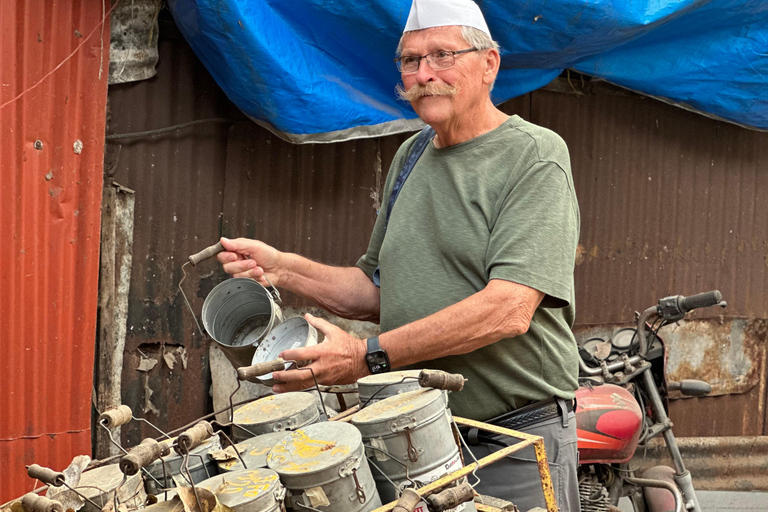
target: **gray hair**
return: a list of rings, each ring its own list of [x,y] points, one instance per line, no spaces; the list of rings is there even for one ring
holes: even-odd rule
[[[486,50],[493,49],[500,52],[500,46],[496,41],[492,39],[490,35],[476,28],[460,25],[462,37],[469,46],[477,49],[478,50]],[[409,32],[405,32],[401,37],[396,50],[396,54],[399,58],[402,52],[403,44],[403,37]],[[493,89],[494,83],[490,84],[489,92]]]

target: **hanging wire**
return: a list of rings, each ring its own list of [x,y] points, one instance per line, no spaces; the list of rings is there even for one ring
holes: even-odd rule
[[[364,404],[361,405],[360,410],[364,409],[376,396],[379,393],[385,389],[391,386],[402,384],[408,380],[413,380],[418,381],[419,379],[418,377],[410,376],[405,376],[399,381],[390,383],[383,385],[366,400]]]

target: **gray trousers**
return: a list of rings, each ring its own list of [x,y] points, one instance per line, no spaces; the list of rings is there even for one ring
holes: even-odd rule
[[[556,499],[560,512],[580,512],[577,472],[578,458],[575,414],[571,412],[564,417],[553,418],[520,430],[523,432],[543,437]],[[517,505],[521,512],[525,512],[536,507],[546,508],[534,450],[532,446],[517,452],[506,458],[479,470],[476,475],[482,480],[475,489],[478,493],[509,501]],[[475,457],[479,459],[501,449],[498,445],[490,443],[482,443],[469,446]],[[521,440],[504,436],[492,435],[490,439],[508,446]],[[473,462],[472,456],[464,452],[464,459],[466,464]]]

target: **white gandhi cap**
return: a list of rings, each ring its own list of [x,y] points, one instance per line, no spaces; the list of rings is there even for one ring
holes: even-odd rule
[[[491,36],[490,32],[480,9],[474,1],[470,0],[414,0],[405,27],[404,32],[443,26],[467,26],[475,28]]]

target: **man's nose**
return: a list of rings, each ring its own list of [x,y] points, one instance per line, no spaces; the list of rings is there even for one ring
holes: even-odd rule
[[[428,63],[425,57],[421,61],[418,69],[415,74],[415,78],[419,84],[424,84],[428,82],[435,81],[437,77],[434,71]]]

